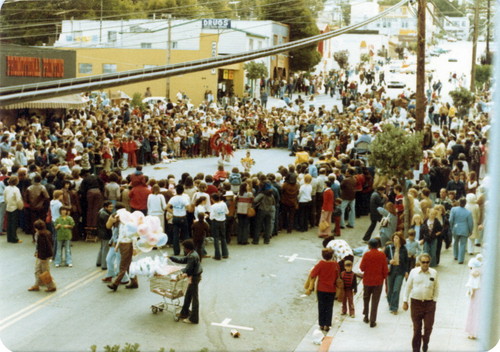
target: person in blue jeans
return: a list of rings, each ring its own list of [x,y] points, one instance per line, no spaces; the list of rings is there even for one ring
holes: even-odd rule
[[[112,282],[112,278],[118,275],[119,271],[119,265],[121,260],[121,256],[120,251],[115,248],[118,241],[119,233],[119,229],[120,223],[118,215],[116,214],[111,215],[106,225],[112,227],[112,237],[109,242],[110,246],[108,253],[106,257],[107,271],[106,276],[101,280],[104,282]],[[126,272],[120,283],[125,285],[129,283],[129,277],[127,272]],[[123,204],[118,202],[116,205],[116,210],[123,208]]]
[[[221,248],[222,250],[222,258],[228,258],[228,251],[226,239],[226,231],[225,229],[226,217],[229,211],[225,202],[223,202],[220,195],[216,193],[212,197],[213,203],[211,207],[210,216],[211,223],[210,224],[211,229],[214,240],[214,249],[215,251],[213,259],[217,260],[221,260]]]
[[[394,233],[391,239],[392,243],[387,245],[384,251],[389,265],[390,265],[389,274],[387,280],[387,285],[388,289],[387,296],[390,311],[393,315],[398,313],[400,292],[402,286],[403,280],[408,277],[409,269],[409,262],[408,253],[405,244],[406,242],[402,233],[399,231]]]
[[[70,208],[66,206],[62,206],[60,209],[60,214],[59,218],[55,222],[55,229],[57,232],[57,251],[54,263],[57,268],[61,265],[64,249],[65,262],[67,266],[72,267],[72,263],[71,248],[70,242],[72,237],[72,229],[75,224],[73,218],[69,216]]]
[[[430,267],[437,267],[437,256],[438,240],[442,234],[443,230],[443,226],[437,218],[437,210],[433,208],[429,210],[428,214],[428,218],[421,226],[420,231],[420,235],[424,242],[423,249],[424,253],[430,254],[431,260]]]
[[[464,261],[467,239],[472,234],[473,228],[473,221],[472,214],[469,210],[465,208],[466,202],[466,198],[461,198],[459,201],[459,206],[453,207],[450,212],[450,216],[449,220],[451,232],[453,236],[453,251],[454,259],[459,261],[457,262],[463,265]]]

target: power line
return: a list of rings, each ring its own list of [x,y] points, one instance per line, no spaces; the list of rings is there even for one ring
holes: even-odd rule
[[[146,10],[123,13],[117,15],[103,16],[102,18],[106,20],[114,18],[121,18],[130,16],[138,14],[152,14],[169,10],[169,11],[181,9],[190,7],[193,5],[184,5],[182,6],[164,8],[152,10]],[[285,0],[269,4],[255,5],[254,8],[262,8],[282,5],[288,3],[296,3],[296,0]],[[36,27],[52,25],[56,25],[60,24],[61,20],[57,20],[59,21],[38,24],[24,25],[13,27],[13,29],[23,29],[27,27]],[[100,20],[100,17],[86,18],[80,20],[85,21]],[[288,6],[287,8],[279,10],[275,10],[275,14],[289,10],[291,6]],[[220,11],[218,12],[213,12],[214,16],[227,13],[229,11]],[[54,34],[54,32],[48,33],[40,34],[40,36],[49,36]],[[3,26],[0,30],[2,33],[6,28],[10,30],[9,26]],[[200,4],[200,6],[204,6],[212,2],[208,1],[205,3]],[[196,19],[207,17],[207,14],[203,14]],[[112,28],[120,26],[114,26],[110,27],[105,28]],[[20,37],[15,38],[22,38],[22,36],[18,36]],[[129,20],[135,20],[133,19],[126,19]],[[148,23],[147,21],[143,23]],[[271,14],[273,13],[271,10]]]
[[[231,64],[239,63],[298,49],[313,45],[318,42],[338,36],[377,20],[406,4],[410,0],[403,0],[373,17],[359,23],[347,26],[338,30],[291,42],[282,44],[269,48],[229,55],[216,57],[177,64],[160,66],[151,68],[78,78],[9,87],[0,89],[0,105],[7,105],[13,103],[58,96],[98,89],[102,89],[127,84],[175,76],[209,69]]]

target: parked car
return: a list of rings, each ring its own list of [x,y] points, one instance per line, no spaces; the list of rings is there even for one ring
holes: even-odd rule
[[[405,88],[406,86],[407,85],[403,82],[398,80],[390,80],[387,85],[387,88]]]
[[[143,103],[147,105],[153,105],[157,103],[158,101],[162,101],[165,104],[167,104],[167,101],[165,97],[147,97],[142,100],[142,104]]]

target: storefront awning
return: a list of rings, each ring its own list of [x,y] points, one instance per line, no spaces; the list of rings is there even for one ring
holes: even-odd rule
[[[24,102],[0,107],[5,110],[12,109],[24,109],[28,108],[35,109],[76,109],[81,108],[86,106],[88,100],[82,98],[81,94],[73,94],[69,95],[39,100]]]

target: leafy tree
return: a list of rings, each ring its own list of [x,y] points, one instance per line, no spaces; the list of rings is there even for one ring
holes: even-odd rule
[[[261,62],[258,63],[254,61],[251,61],[244,64],[244,68],[247,72],[246,76],[251,82],[252,92],[254,92],[254,84],[255,80],[263,78],[267,78],[268,74],[267,68],[265,64]]]
[[[262,15],[261,19],[266,20],[271,20],[289,25],[290,29],[290,42],[319,34],[319,30],[316,25],[315,19],[307,5],[309,1],[303,0],[298,0],[286,7],[281,6],[281,0],[266,0],[265,5],[262,9]],[[292,59],[290,62],[290,67],[291,71],[306,71],[310,70],[320,62],[321,57],[315,44],[301,49],[292,50],[288,53]]]
[[[346,50],[342,50],[334,53],[334,59],[337,63],[341,69],[346,69],[348,66],[349,52]]]
[[[475,79],[477,88],[478,87],[482,87],[485,83],[489,83],[490,80],[492,75],[492,65],[480,65],[476,66],[476,72]]]
[[[475,99],[474,94],[467,89],[463,87],[458,88],[448,93],[452,99],[454,104],[457,109],[459,116],[465,116],[470,108],[473,104]]]
[[[344,1],[345,0],[342,0],[340,4],[342,17],[342,21],[341,26],[349,26],[351,23],[351,5],[348,0]]]
[[[404,48],[405,50],[404,46],[400,45],[398,45],[397,47],[396,45],[395,51],[398,55],[398,57],[400,60],[404,59]]]
[[[131,106],[136,106],[140,108],[142,110],[144,109],[144,105],[142,101],[143,99],[142,94],[138,92],[135,92],[132,97],[131,104]]]
[[[391,124],[386,124],[382,126],[383,132],[380,132],[371,144],[369,159],[370,165],[374,167],[379,174],[388,176],[389,178],[395,177],[403,188],[404,204],[409,204],[408,193],[408,174],[412,175],[411,171],[419,164],[423,156],[422,145],[423,137],[421,133],[410,133]],[[404,229],[406,237],[409,226],[409,207],[406,206],[404,210]]]
[[[265,5],[263,0],[247,0],[243,1],[239,1],[239,3],[235,4],[236,10],[233,17],[234,18],[237,14],[240,19],[244,19],[248,20],[260,18],[262,15],[262,6]]]

